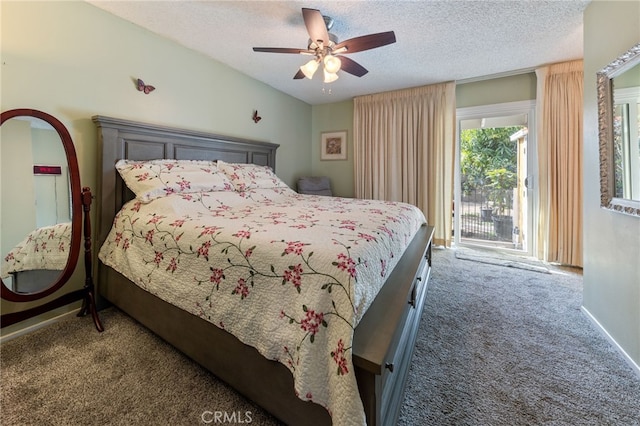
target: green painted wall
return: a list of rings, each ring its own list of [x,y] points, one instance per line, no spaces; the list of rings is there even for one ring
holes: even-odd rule
[[[309,174],[312,169],[312,110],[311,106],[244,75],[220,63],[151,33],[84,2],[18,2],[2,1],[1,5],[1,111],[18,108],[39,109],[55,116],[69,129],[78,154],[82,185],[96,189],[98,152],[96,127],[91,120],[92,115],[101,115],[265,141],[281,144],[277,156],[277,174],[288,184],[294,187],[299,176]],[[138,91],[134,82],[139,77],[158,88],[148,96]],[[83,267],[78,267],[72,281],[71,288],[79,288],[83,283]],[[14,311],[17,307],[2,300],[2,313]],[[252,113],[256,108],[263,118],[257,125],[252,119]],[[3,335],[17,329],[19,325],[1,330]]]
[[[635,44],[640,42],[640,2],[610,1],[594,1],[587,8],[584,17],[584,85],[585,89],[584,104],[584,293],[583,306],[639,367],[640,364],[640,218],[613,212],[600,208],[599,156],[596,73]]]
[[[312,146],[312,170],[314,176],[327,176],[331,178],[333,192],[335,196],[348,197],[353,197],[354,193],[353,135],[353,101],[346,101],[338,103],[318,105],[313,107],[311,136]],[[321,142],[321,133],[326,132],[340,131],[347,130],[347,160],[338,160],[326,161],[320,160]]]
[[[461,108],[504,103],[536,99],[536,79],[535,72],[527,73],[461,84],[457,84],[456,89],[456,107]]]

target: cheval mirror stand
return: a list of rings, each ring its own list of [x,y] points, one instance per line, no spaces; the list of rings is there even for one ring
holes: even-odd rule
[[[92,271],[92,250],[90,212],[92,193],[88,187],[81,187],[76,152],[69,132],[59,120],[44,112],[31,109],[14,109],[2,112],[0,123],[1,141],[0,170],[1,178],[0,243],[2,270],[0,285],[3,313],[0,317],[0,328],[6,327],[80,300],[82,304],[78,316],[91,315],[96,328],[101,333],[104,329],[97,312]],[[85,283],[81,289],[61,292],[77,266],[82,239],[84,239],[84,253]],[[55,299],[34,307],[34,302],[45,298],[58,291],[63,294]]]

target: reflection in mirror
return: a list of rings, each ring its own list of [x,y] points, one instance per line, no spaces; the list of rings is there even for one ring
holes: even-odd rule
[[[640,201],[640,63],[616,77],[612,80],[614,101],[613,120],[614,166],[615,180],[614,197]]]
[[[597,73],[598,116],[599,136],[601,207],[640,217],[640,42]]]
[[[50,114],[33,109],[22,108],[5,111],[0,114],[0,238],[0,298],[9,305],[8,313],[4,306],[0,318],[0,329],[9,326],[79,300],[83,303],[77,316],[91,314],[97,330],[104,331],[96,309],[92,273],[90,210],[92,195],[89,187],[81,188],[78,162],[72,138],[64,124]],[[75,270],[83,237],[84,247],[85,285],[80,289],[63,292],[59,297],[34,306],[26,306],[21,304],[42,299],[62,289]]]
[[[0,272],[3,284],[16,293],[37,293],[51,286],[59,276],[67,263],[71,242],[71,201],[70,184],[66,154],[61,140],[56,130],[46,121],[34,117],[18,116],[5,121],[0,128],[0,164],[1,205],[0,218],[0,247],[2,255]]]

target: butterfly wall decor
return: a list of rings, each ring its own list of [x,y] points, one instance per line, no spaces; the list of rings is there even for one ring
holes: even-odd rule
[[[259,116],[257,110],[254,110],[253,119],[254,122],[257,123],[263,118]]]
[[[155,90],[155,87],[151,85],[146,85],[143,80],[142,80],[138,78],[137,81],[137,85],[138,91],[141,91],[145,93],[146,94],[148,94],[154,90]]]

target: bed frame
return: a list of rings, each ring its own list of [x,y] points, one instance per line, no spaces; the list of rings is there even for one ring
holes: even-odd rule
[[[38,292],[49,287],[62,274],[62,270],[39,269],[37,270],[28,270],[15,272],[11,273],[12,277],[12,290],[17,293],[31,293]]]
[[[331,425],[331,419],[327,411],[319,405],[295,397],[292,374],[283,364],[264,358],[257,350],[244,344],[227,332],[146,292],[112,269],[98,262],[98,294],[131,316],[241,393],[287,424],[296,425]],[[354,332],[353,362],[360,395],[364,406],[368,425],[395,425],[403,399],[404,389],[425,299],[431,267],[432,227],[422,226]],[[220,160],[231,162],[267,165],[275,169],[277,144],[253,141],[99,116],[94,116],[93,120],[97,126],[101,154],[99,180],[98,230],[97,247],[102,245],[111,227],[114,217],[124,203],[133,197],[113,167],[118,159],[146,160],[162,158]]]

